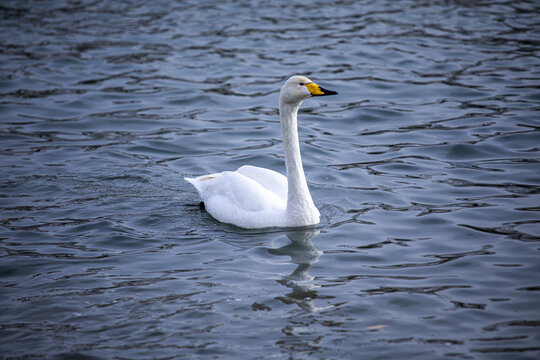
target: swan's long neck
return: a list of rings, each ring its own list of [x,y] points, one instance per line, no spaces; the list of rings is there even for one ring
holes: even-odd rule
[[[309,191],[302,164],[298,133],[297,118],[297,114],[300,104],[280,103],[280,114],[282,130],[284,149],[288,186],[287,215],[291,222],[304,223],[298,225],[306,225],[319,222],[319,214],[314,204]]]

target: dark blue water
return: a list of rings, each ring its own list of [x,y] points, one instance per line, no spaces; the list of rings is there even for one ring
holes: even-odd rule
[[[311,1],[2,1],[0,14],[0,359],[538,359],[540,355],[540,5],[535,1],[376,1],[315,2]],[[284,80],[294,74],[306,75],[340,96],[306,100],[299,115],[302,154],[309,185],[323,220],[317,229],[249,231],[218,223],[199,209],[197,193],[182,177],[233,169],[247,163],[284,172],[277,94]]]

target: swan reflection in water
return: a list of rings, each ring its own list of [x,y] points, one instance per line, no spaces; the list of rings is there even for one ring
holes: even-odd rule
[[[291,243],[276,249],[269,249],[268,252],[273,255],[285,255],[291,257],[291,262],[298,265],[294,271],[289,275],[277,281],[292,290],[291,292],[276,298],[286,304],[296,304],[305,311],[312,312],[328,308],[328,307],[316,307],[313,300],[320,298],[317,291],[313,290],[317,287],[310,282],[315,278],[309,274],[309,272],[313,264],[317,262],[322,253],[313,244],[312,239],[321,232],[319,229],[297,229],[286,232],[286,234]]]

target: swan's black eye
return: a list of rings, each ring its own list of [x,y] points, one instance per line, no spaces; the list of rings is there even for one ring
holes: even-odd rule
[[[299,85],[302,86],[303,86],[307,83],[300,82]]]

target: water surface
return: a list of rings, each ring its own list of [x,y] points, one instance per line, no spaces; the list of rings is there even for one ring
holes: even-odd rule
[[[539,7],[536,1],[494,2],[345,1],[323,2],[101,1],[4,1],[0,7],[0,287],[0,354],[7,359],[535,359],[540,358],[540,250]],[[304,74],[340,95],[306,100],[299,115],[303,160],[312,195],[323,216],[320,226],[310,229],[249,231],[218,223],[198,208],[198,196],[183,177],[236,168],[247,163],[284,172],[277,102],[280,85],[292,74]]]

